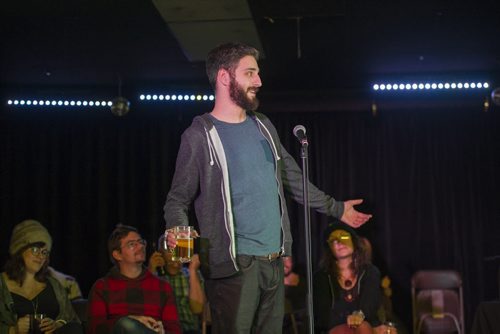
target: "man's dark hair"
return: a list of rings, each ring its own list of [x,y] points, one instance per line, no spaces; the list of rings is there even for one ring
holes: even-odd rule
[[[116,261],[113,257],[113,251],[116,250],[121,251],[121,240],[127,236],[130,232],[134,232],[139,233],[135,227],[130,226],[121,224],[117,224],[115,228],[108,239],[108,254],[112,263],[116,265]]]
[[[17,282],[21,287],[23,283],[26,276],[26,268],[24,260],[22,255],[24,251],[32,247],[37,247],[41,248],[47,245],[43,242],[38,242],[30,244],[23,247],[17,252],[9,257],[4,266],[4,269],[8,277],[12,280]],[[40,282],[47,282],[46,278],[48,274],[49,256],[47,256],[42,267],[35,275],[35,279]]]
[[[259,51],[253,47],[240,43],[226,43],[218,46],[209,52],[206,61],[206,71],[210,84],[215,92],[216,86],[216,81],[218,72],[220,69],[224,69],[233,74],[240,60],[246,56],[251,56],[258,60],[259,58]]]

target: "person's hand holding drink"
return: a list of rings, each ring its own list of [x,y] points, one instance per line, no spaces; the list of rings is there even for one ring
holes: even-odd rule
[[[194,247],[194,238],[198,237],[198,233],[194,230],[193,226],[177,226],[173,228],[166,230],[165,235],[166,233],[166,245],[163,245],[172,252],[172,259],[179,262],[184,263],[190,262],[193,255]]]
[[[365,317],[363,312],[360,309],[359,311],[355,311],[350,315],[347,318],[347,325],[351,328],[356,328],[361,325],[361,324],[364,320]]]

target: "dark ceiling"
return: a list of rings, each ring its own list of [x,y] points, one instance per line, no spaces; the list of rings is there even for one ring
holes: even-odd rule
[[[500,0],[441,0],[427,1],[363,0],[249,0],[246,4],[250,11],[265,57],[260,64],[265,88],[272,91],[331,89],[365,89],[374,80],[382,78],[419,78],[450,77],[487,80],[499,82],[500,66]],[[0,83],[3,89],[29,87],[88,87],[115,86],[120,78],[125,86],[163,87],[188,86],[208,87],[203,61],[189,61],[180,43],[151,0],[68,0],[18,1],[8,0],[1,3],[1,54]],[[217,5],[219,1],[176,1],[186,7],[202,3],[208,7]],[[203,30],[195,37],[202,41],[207,30]]]

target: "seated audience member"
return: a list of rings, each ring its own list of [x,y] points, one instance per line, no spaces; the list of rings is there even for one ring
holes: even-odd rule
[[[172,287],[175,295],[177,309],[182,329],[184,334],[198,334],[201,330],[199,317],[202,313],[206,298],[202,285],[201,277],[201,273],[199,272],[200,262],[198,254],[194,254],[188,267],[184,267],[180,262],[172,260],[172,253],[161,246],[165,243],[163,234],[158,243],[159,247],[158,251],[154,252],[149,259],[149,270],[168,281]]]
[[[291,256],[283,257],[285,293],[285,314],[293,314],[295,318],[294,319],[299,326],[298,331],[301,332],[305,331],[305,324],[307,315],[306,304],[306,280],[297,273],[293,271],[293,260]],[[290,332],[291,328],[294,324],[290,321],[289,317],[285,316],[283,327],[283,332]]]
[[[303,278],[297,273],[293,271],[293,260],[291,256],[283,257],[284,271],[285,297],[290,303],[293,310],[298,310],[305,309],[306,293],[306,288],[305,279]]]
[[[53,267],[49,266],[48,268],[48,272],[50,276],[58,280],[60,284],[64,287],[67,293],[69,298],[71,301],[83,298],[79,285],[75,278],[61,272],[55,270]]]
[[[182,333],[175,304],[175,298],[171,287],[169,283],[151,274],[143,265],[146,260],[146,242],[134,227],[118,224],[108,239],[108,251],[110,259],[115,265],[105,277],[101,278],[95,282],[89,295],[88,322],[88,333],[132,333],[136,334],[147,333]]]
[[[315,274],[314,279],[313,300],[314,304],[315,324],[318,332],[331,334],[348,333],[361,333],[365,334],[380,333],[394,333],[398,331],[393,327],[389,327],[380,323],[377,312],[381,305],[380,272],[369,260],[361,241],[355,231],[350,227],[338,221],[329,225],[326,231],[327,243],[328,248],[321,263],[321,270]]]
[[[10,240],[9,251],[9,258],[5,265],[5,272],[0,273],[0,333],[18,334],[35,333],[83,333],[83,329],[67,295],[66,291],[60,283],[48,274],[49,257],[52,245],[52,239],[46,228],[37,221],[33,220],[25,220],[14,227]],[[43,315],[42,320],[35,320],[35,315]]]

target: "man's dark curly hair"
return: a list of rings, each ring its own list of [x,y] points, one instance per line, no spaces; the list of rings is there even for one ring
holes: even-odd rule
[[[253,47],[240,43],[226,43],[218,46],[209,52],[206,61],[206,71],[210,84],[215,92],[216,86],[216,82],[218,71],[223,68],[233,75],[236,67],[241,59],[246,56],[251,56],[258,60],[259,58],[259,51]]]
[[[121,240],[127,236],[131,232],[135,232],[139,234],[138,230],[134,227],[126,225],[121,224],[117,224],[115,228],[112,232],[108,239],[108,254],[110,259],[113,264],[116,264],[116,260],[113,257],[113,251],[116,250],[121,251]]]

